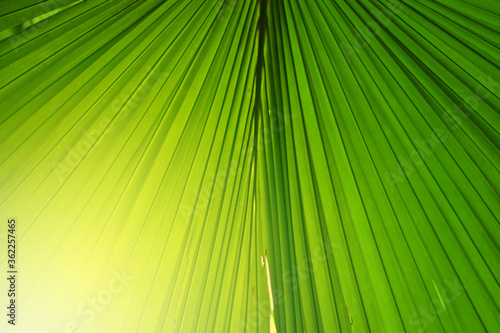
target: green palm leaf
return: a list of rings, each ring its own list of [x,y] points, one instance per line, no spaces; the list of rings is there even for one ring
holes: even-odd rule
[[[3,219],[16,218],[18,246],[18,316],[15,328],[4,320],[1,331],[48,332],[493,332],[500,331],[499,131],[500,89],[500,5],[496,1],[452,0],[226,1],[21,1],[0,1],[0,212]],[[5,251],[1,261],[6,268],[9,258]]]

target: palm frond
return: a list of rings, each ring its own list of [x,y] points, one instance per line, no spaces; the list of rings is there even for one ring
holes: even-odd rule
[[[17,219],[19,246],[19,328],[23,332],[289,332],[494,332],[500,330],[499,132],[500,124],[500,5],[497,1],[454,0],[224,1],[62,1],[1,1],[0,7],[0,216]]]

